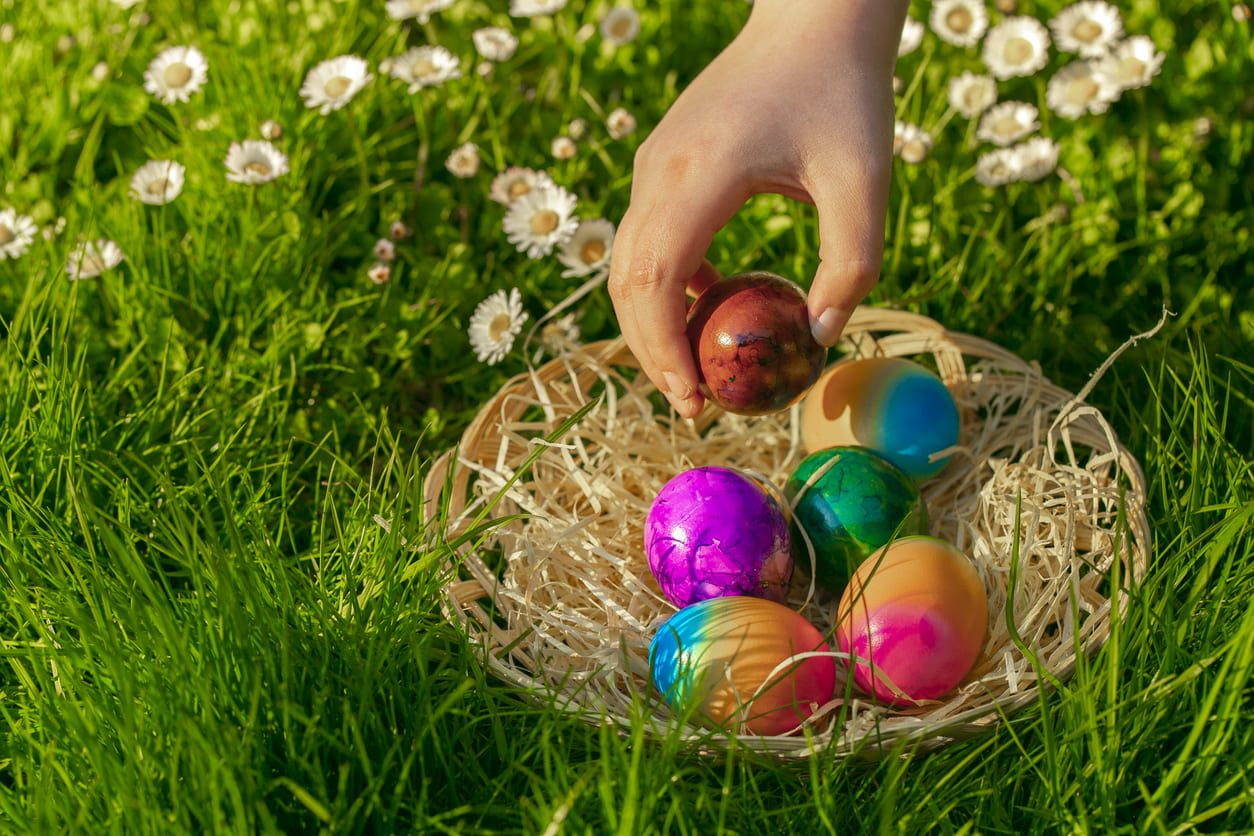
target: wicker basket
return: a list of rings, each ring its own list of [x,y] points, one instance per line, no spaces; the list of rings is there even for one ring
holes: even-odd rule
[[[446,572],[444,612],[481,647],[492,670],[510,683],[596,723],[646,722],[652,734],[684,734],[699,751],[717,753],[738,742],[784,759],[803,759],[819,751],[877,754],[904,741],[904,748],[928,748],[981,732],[1037,698],[1039,688],[1070,677],[1080,653],[1095,652],[1146,570],[1151,541],[1144,506],[1144,475],[1098,411],[1044,379],[1037,367],[986,341],[946,330],[925,316],[863,306],[852,317],[839,347],[846,357],[905,356],[934,366],[963,413],[961,434],[945,470],[922,485],[934,535],[953,543],[974,560],[989,597],[989,630],[983,654],[966,680],[943,701],[897,710],[838,692],[798,734],[763,738],[681,724],[650,687],[647,654],[655,628],[675,611],[656,588],[643,553],[643,524],[654,495],[674,474],[694,466],[722,464],[750,470],[780,487],[801,458],[797,409],[753,419],[722,412],[711,403],[695,421],[679,420],[658,396],[621,340],[565,346],[557,358],[512,380],[484,404],[456,449],[436,459],[423,487],[428,534],[452,538],[502,515],[523,515],[467,546]],[[833,635],[838,601],[826,592],[795,588],[789,602],[829,637]],[[559,438],[553,430],[590,403],[589,411]]]

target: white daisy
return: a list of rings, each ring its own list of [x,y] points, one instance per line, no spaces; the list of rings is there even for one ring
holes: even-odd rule
[[[143,0],[111,0],[112,3],[124,9],[129,9]]]
[[[1060,51],[1078,53],[1083,57],[1100,57],[1123,35],[1123,24],[1119,8],[1103,0],[1082,0],[1063,9],[1049,21],[1055,44]]]
[[[260,126],[259,132],[263,139],[273,141],[281,138],[283,131],[282,125],[273,119],[263,121]]]
[[[372,250],[373,254],[378,261],[385,262],[395,261],[396,251],[394,242],[388,238],[382,238],[377,240]]]
[[[388,71],[391,76],[409,85],[408,92],[412,94],[426,87],[433,87],[441,85],[446,81],[461,77],[460,61],[458,57],[445,47],[437,45],[426,45],[412,48],[393,59]]]
[[[599,28],[602,35],[605,39],[616,45],[624,45],[635,39],[640,29],[640,17],[634,8],[627,6],[613,7],[601,20]]]
[[[166,49],[154,58],[143,74],[145,90],[165,104],[188,101],[192,95],[200,90],[207,80],[208,63],[204,55],[195,46],[175,46]]]
[[[1034,17],[1021,15],[1007,18],[987,32],[984,42],[982,60],[996,78],[1004,80],[1012,77],[1033,75],[1047,63],[1050,43],[1049,31]]]
[[[1120,42],[1106,55],[1099,59],[1099,69],[1107,75],[1120,91],[1147,86],[1159,72],[1165,57],[1164,53],[1158,51],[1151,38],[1143,35],[1137,35]]]
[[[995,79],[990,75],[978,74],[966,69],[962,74],[950,78],[947,91],[948,101],[951,107],[963,116],[969,119],[975,118],[997,101],[997,88]]]
[[[289,171],[288,157],[269,141],[247,139],[242,142],[231,142],[225,161],[228,172],[226,176],[229,181],[247,184],[259,184],[269,182]]]
[[[917,49],[921,44],[925,29],[924,23],[907,15],[904,22],[897,53],[898,57],[906,55]]]
[[[1057,167],[1060,148],[1057,143],[1047,137],[1040,136],[1032,138],[1009,149],[1015,154],[1019,170],[1018,179],[1026,181],[1038,181],[1054,171]]]
[[[934,0],[929,16],[929,25],[942,40],[959,47],[968,47],[977,44],[988,28],[988,15],[983,0]]]
[[[0,260],[15,259],[24,255],[33,241],[38,228],[31,217],[20,215],[12,208],[0,210]]]
[[[465,142],[451,152],[446,161],[446,169],[457,178],[466,179],[472,177],[478,172],[481,160],[479,150],[473,142]]]
[[[606,118],[606,125],[609,136],[616,140],[624,138],[634,132],[637,127],[637,122],[634,116],[625,109],[620,107],[612,111]]]
[[[394,220],[389,227],[388,235],[394,241],[398,241],[406,239],[413,234],[413,230],[401,220]]]
[[[506,357],[527,318],[527,314],[523,309],[521,295],[517,288],[512,288],[508,294],[503,290],[498,291],[479,303],[469,320],[468,333],[472,347],[478,360],[493,365]]]
[[[1019,179],[1020,167],[1019,157],[1012,148],[999,148],[992,151],[981,154],[976,163],[975,174],[977,181],[986,186],[993,187],[1001,186]]]
[[[924,161],[928,156],[932,147],[934,140],[931,134],[914,124],[899,121],[895,123],[894,138],[894,151],[907,163],[916,165]]]
[[[556,184],[550,183],[531,190],[511,203],[503,219],[503,226],[509,242],[533,259],[549,255],[555,247],[569,238],[577,227],[578,219],[574,214],[577,202],[575,196]]]
[[[976,134],[978,140],[1005,147],[1022,139],[1040,128],[1038,107],[1029,103],[1018,101],[1007,101],[995,105],[986,110],[980,120]]]
[[[558,261],[568,268],[562,272],[562,277],[581,277],[608,270],[615,231],[614,225],[606,219],[595,219],[580,222],[571,237],[561,244],[557,257]]]
[[[554,185],[548,173],[523,167],[509,167],[494,178],[490,187],[489,198],[504,205],[510,205],[517,199],[537,188]]]
[[[388,17],[394,20],[416,19],[420,23],[428,23],[431,14],[445,9],[451,6],[455,0],[387,0],[385,6]]]
[[[577,141],[586,138],[588,131],[588,123],[582,118],[576,117],[568,124],[567,133],[571,138]]]
[[[163,160],[152,160],[140,167],[133,175],[130,181],[131,196],[147,205],[161,205],[173,201],[183,190],[185,170],[184,166],[175,161]]]
[[[550,151],[554,158],[561,160],[565,160],[573,158],[578,150],[575,142],[571,137],[564,135],[559,135],[551,141]]]
[[[325,115],[344,106],[373,78],[364,59],[353,55],[342,55],[318,63],[307,73],[299,93],[309,108],[317,108],[321,114]]]
[[[381,262],[375,262],[367,271],[367,276],[370,281],[377,285],[383,284],[390,280],[392,269],[389,263]]]
[[[1046,104],[1052,111],[1065,118],[1076,119],[1088,113],[1099,114],[1107,111],[1110,104],[1118,98],[1119,89],[1098,62],[1080,59],[1065,65],[1050,79],[1046,89]]]
[[[498,62],[508,60],[514,53],[518,45],[518,38],[507,30],[502,28],[493,26],[477,29],[472,32],[472,39],[476,50],[485,60]]]
[[[566,6],[568,0],[511,0],[509,13],[511,16],[526,17],[549,15],[556,13]]]
[[[94,241],[81,241],[67,258],[66,269],[68,277],[72,280],[93,278],[118,265],[125,257],[116,243],[111,240],[102,238]]]
[[[578,342],[580,334],[580,327],[575,313],[568,313],[544,325],[541,331],[541,337],[545,345],[555,352],[561,349],[565,344]]]

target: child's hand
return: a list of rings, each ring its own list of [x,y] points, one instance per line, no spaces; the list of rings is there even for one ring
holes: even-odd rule
[[[893,111],[892,74],[906,6],[902,0],[759,0],[742,32],[683,92],[636,154],[630,205],[619,226],[613,250],[609,289],[624,337],[646,373],[684,417],[694,417],[703,407],[695,361],[686,337],[685,288],[697,294],[720,277],[704,257],[716,232],[756,193],[776,193],[815,205],[818,214],[821,260],[807,300],[815,337],[825,345],[834,344],[853,309],[877,283],[881,263],[892,153]]]

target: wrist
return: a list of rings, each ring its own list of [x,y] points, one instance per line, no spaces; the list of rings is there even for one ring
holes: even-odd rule
[[[818,54],[829,54],[834,49],[849,51],[856,59],[883,64],[888,74],[892,71],[909,2],[905,0],[755,0],[744,30],[746,34],[803,49],[821,50]]]

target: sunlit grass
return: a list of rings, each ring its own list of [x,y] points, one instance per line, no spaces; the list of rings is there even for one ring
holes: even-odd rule
[[[896,162],[883,279],[868,302],[913,310],[1004,345],[1074,392],[1111,351],[1173,310],[1164,331],[1122,356],[1090,397],[1145,467],[1156,558],[1106,647],[1059,689],[988,734],[924,755],[781,766],[741,752],[719,761],[684,756],[678,741],[587,726],[493,678],[438,607],[445,543],[416,549],[401,534],[421,533],[422,480],[433,456],[453,443],[481,403],[526,362],[518,346],[496,367],[474,363],[465,328],[476,303],[498,289],[519,287],[533,322],[578,286],[553,258],[529,260],[507,243],[488,183],[512,164],[543,169],[578,196],[580,217],[617,219],[628,203],[633,150],[679,92],[738,30],[748,3],[664,2],[640,7],[642,31],[632,44],[610,49],[594,28],[609,4],[575,1],[551,19],[509,18],[504,4],[462,0],[421,26],[388,20],[381,0],[143,2],[128,10],[105,0],[20,0],[0,6],[6,84],[0,94],[0,201],[46,228],[23,257],[0,262],[0,832],[131,832],[452,833],[1248,832],[1253,829],[1250,681],[1254,668],[1254,370],[1251,34],[1229,5],[1137,0],[1124,9],[1128,32],[1149,34],[1167,57],[1155,83],[1074,124],[1042,112],[1042,131],[1058,138],[1065,175],[990,191],[974,181],[973,129],[945,105],[946,79],[979,59],[929,38],[900,64],[898,115],[936,132],[932,154],[919,166]],[[766,195],[752,200],[716,239],[710,258],[727,273],[761,267],[806,281],[818,262],[813,209]],[[187,103],[164,106],[142,90],[143,69],[163,47],[191,43],[209,57],[209,83]],[[296,94],[314,63],[347,52],[367,58],[376,79],[344,108],[322,117]],[[256,137],[264,119],[279,121],[292,172],[256,188],[226,181],[228,143]],[[460,55],[463,78],[413,95],[378,66],[409,46],[432,41]],[[161,208],[128,197],[129,175],[149,159],[176,159],[188,168],[184,193]],[[115,239],[127,260],[98,279],[69,282],[64,263],[78,236]],[[513,59],[480,76],[470,32],[488,24],[512,29],[521,41]],[[372,246],[398,218],[413,228],[385,285],[368,280]],[[574,308],[586,341],[617,333],[607,295],[596,290]],[[469,140],[481,149],[480,174],[459,180],[443,167],[450,150]],[[572,160],[553,160],[548,147],[578,117],[590,127]],[[636,134],[611,140],[603,118],[620,105],[640,120]],[[1042,80],[1023,80],[1015,95],[1039,96]],[[1064,5],[1020,6],[1044,18]],[[373,517],[406,523],[387,532]]]

